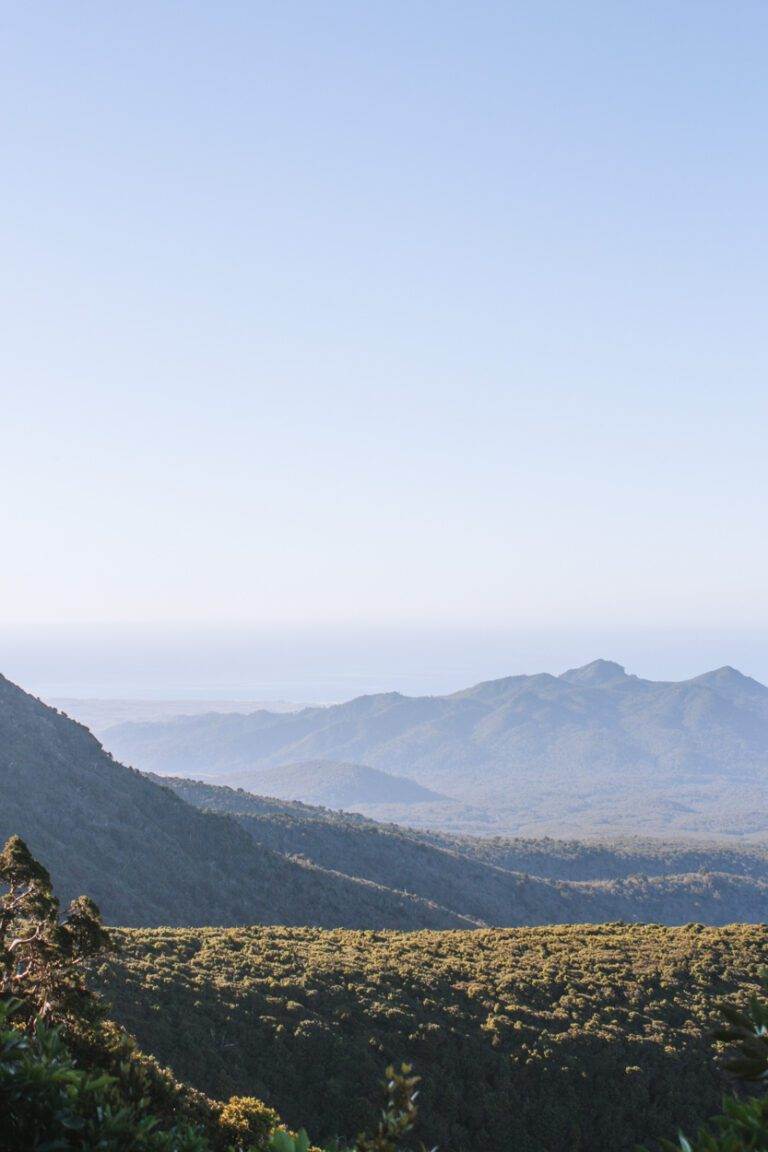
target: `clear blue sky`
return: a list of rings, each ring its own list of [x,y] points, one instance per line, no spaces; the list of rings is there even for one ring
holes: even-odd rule
[[[48,3],[4,4],[0,18],[2,149],[0,508],[0,614],[6,621],[227,621],[574,628],[768,627],[768,214],[768,4],[701,0],[583,3],[366,2]]]

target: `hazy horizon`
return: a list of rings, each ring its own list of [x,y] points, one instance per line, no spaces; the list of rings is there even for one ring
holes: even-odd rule
[[[83,625],[0,628],[0,673],[44,697],[112,699],[288,701],[302,703],[333,703],[370,693],[397,691],[411,695],[442,694],[502,676],[543,672],[558,673],[602,657],[623,664],[629,673],[650,679],[683,680],[729,663],[762,682],[768,682],[768,630],[555,630],[427,628],[273,628],[87,624]]]

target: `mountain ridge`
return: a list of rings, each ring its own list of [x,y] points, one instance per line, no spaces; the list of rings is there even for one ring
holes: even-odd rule
[[[89,891],[111,923],[129,925],[235,925],[254,923],[381,929],[474,928],[490,923],[513,925],[625,919],[764,919],[768,881],[761,873],[666,874],[657,881],[634,877],[587,884],[526,874],[475,849],[459,851],[449,842],[430,842],[397,829],[276,800],[269,801],[188,781],[160,783],[118,763],[85,728],[0,678],[0,840],[18,833],[47,864],[64,900]]]
[[[589,860],[589,846],[555,842],[495,841],[434,835],[326,809],[254,795],[246,791],[183,779],[158,777],[177,793],[205,810],[230,812],[257,842],[291,857],[301,857],[327,869],[342,868],[344,872],[413,893],[482,923],[505,926],[545,923],[649,920],[656,923],[758,921],[768,917],[768,850],[755,850],[748,856],[709,845],[692,854],[668,844],[624,845],[618,852],[607,845],[597,845],[600,867],[590,875],[574,876],[573,859]],[[558,854],[564,867],[551,867]],[[541,875],[549,864],[549,877]]]
[[[628,832],[701,836],[768,835],[768,688],[726,666],[684,681],[652,681],[630,675],[616,662],[600,660],[556,676],[546,673],[483,682],[446,696],[408,697],[395,693],[361,697],[343,704],[281,716],[259,713],[167,725],[126,725],[111,730],[108,743],[117,754],[142,769],[170,775],[220,777],[314,759],[349,761],[405,777],[460,804],[470,804],[488,817],[488,831],[514,835],[620,835]],[[455,814],[418,812],[420,823],[436,828]],[[392,811],[391,818],[413,822],[413,812]],[[753,801],[746,810],[741,799],[747,786],[753,790]]]

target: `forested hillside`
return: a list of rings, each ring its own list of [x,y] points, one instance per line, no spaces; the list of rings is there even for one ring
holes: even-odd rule
[[[358,813],[270,797],[243,790],[180,777],[169,777],[148,773],[149,778],[175,792],[190,803],[209,811],[268,818],[276,825],[299,828],[321,823],[345,830],[357,828],[395,835],[413,842],[435,846],[503,868],[557,879],[586,880],[614,879],[642,874],[651,876],[698,872],[722,872],[768,880],[768,842],[679,839],[667,840],[657,837],[617,837],[593,840],[458,835],[375,821]]]
[[[260,772],[317,759],[355,763],[403,776],[448,798],[375,807],[361,800],[355,810],[405,823],[445,830],[535,836],[621,835],[768,836],[768,688],[728,667],[682,682],[655,682],[628,675],[617,663],[598,661],[560,675],[517,676],[484,683],[448,696],[408,697],[395,693],[359,698],[336,706],[280,715],[260,710],[249,715],[188,717],[157,724],[125,724],[109,730],[104,739],[117,756],[136,767],[165,774],[199,777],[257,790]]]
[[[258,844],[232,818],[200,811],[140,774],[115,762],[85,728],[53,710],[0,676],[0,841],[16,833],[26,840],[34,853],[47,859],[56,886],[66,900],[86,891],[92,894],[111,924],[237,924],[258,922],[336,926],[445,927],[474,925],[457,914],[391,889],[297,863]]]
[[[0,1150],[52,1152],[311,1152],[306,1127],[327,1152],[404,1152],[412,1129],[451,1152],[564,1149],[574,1152],[627,1152],[640,1140],[650,1145],[681,1124],[692,1133],[713,1110],[724,1081],[710,1060],[708,1029],[713,1018],[725,1018],[730,1029],[719,1037],[737,1045],[722,1067],[763,1082],[768,1064],[768,1005],[747,997],[763,979],[767,945],[764,930],[606,926],[407,934],[278,928],[105,930],[95,904],[84,894],[62,911],[45,868],[17,836],[0,848]],[[681,1147],[717,1152],[764,1148],[768,1099],[760,1094],[745,1102],[726,1101],[717,1141],[705,1135]],[[427,1073],[417,1100],[411,1064],[399,1064],[405,1054]],[[389,1104],[379,1112],[381,1068],[386,1068]],[[115,1018],[142,1039],[143,1051]]]
[[[327,760],[312,760],[306,762],[284,765],[278,768],[261,768],[248,773],[236,773],[237,786],[247,786],[249,790],[278,798],[337,808],[351,808],[362,807],[373,814],[391,807],[411,807],[444,802],[446,798],[404,776],[396,775],[362,765],[343,763]]]
[[[67,899],[81,891],[91,891],[109,922],[130,925],[234,925],[247,923],[413,929],[628,920],[722,923],[730,920],[761,921],[767,918],[768,884],[764,876],[719,870],[626,875],[578,883],[529,873],[483,857],[484,848],[436,842],[404,830],[282,802],[248,798],[247,794],[170,781],[183,795],[113,761],[87,730],[4,681],[0,681],[0,836],[23,835],[34,852],[49,859],[54,881]]]
[[[627,842],[605,845],[550,841],[487,841],[477,838],[440,836],[373,822],[354,815],[256,796],[242,791],[175,778],[154,777],[191,802],[207,810],[229,812],[261,844],[291,857],[298,856],[321,866],[418,895],[485,924],[506,925],[622,920],[677,924],[693,921],[715,924],[737,921],[760,922],[768,919],[768,853],[752,847],[744,852],[714,844],[692,849],[660,842]]]
[[[311,1135],[317,1138],[356,1131],[375,1116],[373,1101],[383,1061],[407,1059],[429,1074],[423,1088],[419,1134],[430,1148],[434,1143],[451,1152],[568,1149],[574,1152],[629,1152],[638,1144],[693,1127],[718,1109],[722,1086],[712,1065],[709,1036],[713,1000],[739,989],[746,995],[768,957],[768,942],[763,927],[665,928],[606,925],[449,933],[323,932],[305,929],[167,930],[120,932],[121,953],[107,983],[115,1014],[149,1050],[196,1086],[217,1096],[251,1091],[279,1110],[290,1125],[312,1120]]]
[[[768,880],[768,845],[762,843],[683,840],[675,841],[653,838],[628,837],[598,841],[453,836],[441,833],[413,832],[420,839],[500,867],[532,873],[557,879],[589,880],[608,880],[638,875],[655,876],[696,872],[717,872]]]
[[[276,1111],[254,1096],[240,1094],[225,1100],[212,1098],[175,1078],[170,1071],[137,1047],[134,1039],[106,1015],[104,1000],[95,989],[116,946],[116,937],[105,927],[96,904],[84,894],[62,909],[44,864],[33,857],[23,839],[13,835],[0,848],[0,1152],[312,1152],[306,1131],[291,1132]],[[385,1107],[371,1136],[358,1134],[348,1152],[400,1152],[400,1138],[411,1132],[417,1118],[414,1090],[419,1080],[403,1065],[386,1069]],[[338,1140],[333,1139],[324,1152],[343,1152]]]

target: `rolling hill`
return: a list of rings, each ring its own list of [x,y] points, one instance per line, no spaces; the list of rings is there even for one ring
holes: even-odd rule
[[[639,921],[674,924],[696,921],[712,924],[768,920],[768,850],[752,849],[744,853],[712,843],[690,850],[661,842],[628,842],[606,845],[545,841],[488,841],[477,838],[440,837],[392,825],[383,825],[360,817],[189,780],[157,777],[185,799],[206,810],[231,813],[257,842],[281,854],[308,860],[319,866],[412,893],[483,923],[503,926],[568,922]]]
[[[109,748],[137,768],[165,774],[232,780],[257,772],[318,759],[355,763],[406,777],[449,798],[448,803],[389,806],[390,818],[427,827],[533,836],[625,835],[768,836],[768,688],[728,667],[682,682],[655,682],[628,675],[618,664],[601,660],[560,675],[517,676],[481,684],[449,696],[409,698],[396,693],[362,697],[340,705],[280,715],[264,711],[238,715],[179,718],[165,723],[119,725],[108,732]],[[368,806],[361,802],[354,807],[366,814]]]
[[[302,801],[312,805],[354,809],[361,806],[369,810],[393,806],[408,806],[445,801],[445,797],[407,778],[362,765],[322,760],[314,760],[272,768],[236,772],[215,777],[218,782],[282,799]]]

